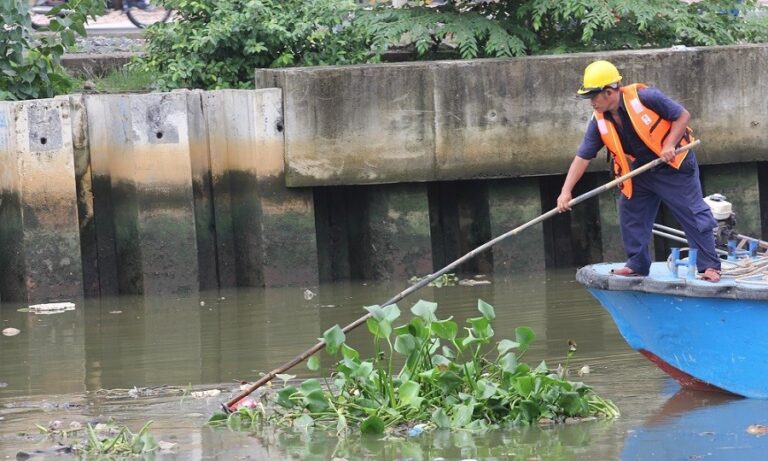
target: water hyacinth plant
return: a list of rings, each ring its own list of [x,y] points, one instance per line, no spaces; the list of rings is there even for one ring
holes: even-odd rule
[[[506,339],[495,341],[492,325],[495,315],[493,306],[479,299],[477,306],[481,316],[469,318],[463,332],[452,318],[438,319],[436,315],[437,303],[420,300],[411,308],[414,318],[399,327],[394,325],[402,313],[396,305],[366,307],[371,314],[366,323],[373,337],[376,353],[374,358],[362,359],[357,351],[345,343],[345,335],[337,324],[323,334],[327,352],[338,359],[330,379],[324,383],[317,379],[309,379],[297,386],[288,383],[291,376],[281,376],[287,384],[278,392],[263,394],[260,401],[229,416],[222,414],[213,415],[210,422],[245,429],[259,422],[273,423],[302,428],[313,426],[326,429],[334,428],[339,436],[356,427],[363,433],[379,434],[394,428],[435,428],[480,430],[519,424],[534,424],[543,420],[557,422],[569,417],[601,416],[611,418],[618,416],[618,409],[611,401],[601,398],[586,384],[565,380],[566,371],[552,372],[543,361],[535,369],[520,361],[536,336],[529,327],[516,327],[514,340]],[[307,363],[312,370],[319,370],[319,360],[313,356]]]

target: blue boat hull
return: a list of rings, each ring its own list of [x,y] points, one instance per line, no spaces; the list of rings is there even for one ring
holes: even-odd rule
[[[620,265],[596,265],[581,269],[577,277],[610,313],[620,332],[631,347],[641,352],[686,387],[712,387],[750,398],[768,398],[768,302],[759,290],[724,284],[717,288],[707,282],[672,278],[664,265],[653,270],[650,277],[612,281],[618,276],[611,276],[609,270]]]

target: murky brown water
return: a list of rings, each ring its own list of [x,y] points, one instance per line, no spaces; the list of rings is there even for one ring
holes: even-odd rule
[[[618,405],[623,414],[617,421],[599,421],[546,429],[533,428],[477,434],[439,432],[405,440],[353,437],[343,441],[324,435],[249,434],[207,428],[205,419],[227,399],[227,393],[206,399],[182,397],[180,389],[234,389],[238,380],[251,380],[285,362],[312,345],[325,329],[337,323],[343,326],[364,314],[362,306],[382,302],[403,289],[403,284],[342,283],[311,288],[318,296],[306,301],[303,288],[217,292],[188,299],[149,299],[125,297],[80,303],[74,311],[53,315],[38,315],[16,311],[23,305],[0,304],[0,328],[15,327],[22,331],[15,337],[0,336],[0,459],[14,459],[19,451],[48,450],[54,442],[37,434],[35,424],[105,421],[109,418],[136,431],[149,419],[156,439],[178,443],[173,454],[157,454],[153,459],[191,460],[206,459],[414,459],[624,459],[757,459],[768,451],[768,440],[745,433],[750,423],[768,424],[768,402],[727,398],[715,394],[678,392],[678,386],[624,343],[607,314],[573,278],[573,269],[472,287],[426,288],[398,304],[404,312],[420,297],[439,302],[438,316],[454,315],[459,321],[474,315],[478,297],[494,305],[497,316],[494,326],[497,338],[511,337],[516,326],[529,325],[539,338],[525,359],[532,365],[545,358],[551,365],[563,360],[569,338],[579,344],[573,371],[588,363],[592,371],[582,379]],[[369,336],[362,328],[348,335],[348,342],[365,354],[370,353]],[[301,364],[291,372],[304,378],[313,375]],[[59,455],[40,455],[38,459],[67,459]]]

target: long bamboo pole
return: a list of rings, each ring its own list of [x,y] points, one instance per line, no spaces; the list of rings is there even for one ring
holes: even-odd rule
[[[436,272],[429,275],[396,295],[379,306],[383,307],[397,302],[417,291],[461,264],[498,243],[518,233],[555,215],[561,213],[557,207],[489,241],[467,253]],[[234,411],[238,402],[260,387],[274,379],[277,375],[285,372],[308,358],[325,347],[325,342],[321,341],[283,365],[271,371],[232,398],[222,406],[226,412]],[[662,159],[658,158],[626,174],[575,198],[568,202],[569,208],[616,186],[624,181],[651,169],[663,163]],[[345,334],[366,322],[372,314],[368,313],[341,329]],[[692,148],[700,144],[700,139],[676,149],[676,154]]]

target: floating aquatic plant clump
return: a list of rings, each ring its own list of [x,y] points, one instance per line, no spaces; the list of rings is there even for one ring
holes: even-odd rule
[[[138,433],[134,433],[126,426],[119,427],[112,422],[96,424],[95,426],[87,423],[84,427],[80,422],[73,421],[68,428],[61,427],[61,421],[53,421],[48,427],[37,425],[39,431],[57,441],[57,447],[50,451],[57,454],[66,453],[71,453],[84,457],[100,455],[129,456],[150,454],[156,451],[167,452],[167,449],[176,444],[162,441],[157,443],[149,430],[152,421],[145,423]],[[21,457],[17,454],[17,459],[25,459],[31,455],[20,451]]]
[[[357,351],[345,343],[345,335],[337,324],[323,334],[326,351],[339,359],[329,380],[308,379],[296,387],[288,383],[292,376],[282,375],[285,385],[280,391],[262,394],[261,401],[251,401],[232,415],[214,414],[209,422],[243,428],[261,422],[289,425],[298,428],[334,428],[340,435],[352,429],[367,433],[382,433],[388,430],[417,427],[423,429],[439,428],[483,430],[494,427],[562,421],[570,417],[616,417],[620,413],[611,401],[601,398],[587,385],[565,379],[567,367],[553,373],[543,361],[535,369],[520,361],[536,336],[530,327],[516,327],[515,338],[495,341],[492,325],[495,315],[493,306],[479,299],[477,306],[480,316],[467,319],[463,332],[452,318],[438,319],[436,315],[437,304],[421,300],[411,308],[414,318],[399,327],[394,325],[402,313],[396,305],[366,307],[371,314],[367,321],[368,330],[372,334],[376,353],[374,358],[362,359]],[[312,370],[319,370],[319,360],[313,356],[307,363]],[[568,360],[576,349],[572,346],[568,353]],[[395,370],[395,362],[403,364]]]

